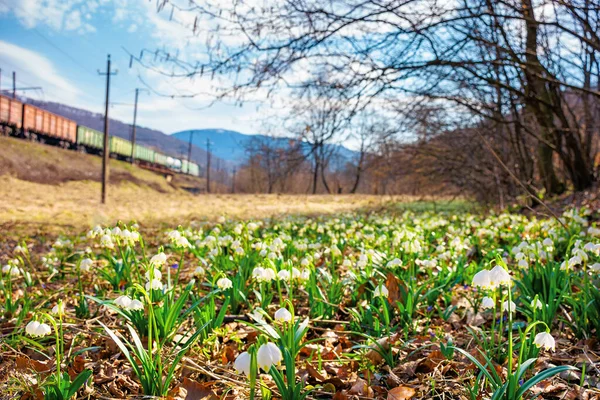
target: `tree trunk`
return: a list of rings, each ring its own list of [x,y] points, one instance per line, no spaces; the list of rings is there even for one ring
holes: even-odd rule
[[[544,70],[538,57],[538,44],[537,40],[538,30],[538,24],[533,13],[532,0],[522,0],[523,12],[526,25],[526,63],[523,67],[527,83],[525,101],[529,109],[535,117],[540,127],[542,140],[539,141],[537,150],[538,156],[537,162],[541,180],[548,195],[561,194],[565,187],[557,178],[553,162],[553,149],[551,145],[557,144],[554,138],[555,133],[554,116],[548,105],[551,100],[543,78]]]

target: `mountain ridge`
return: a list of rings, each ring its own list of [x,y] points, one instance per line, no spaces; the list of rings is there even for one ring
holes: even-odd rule
[[[195,129],[180,131],[171,135],[183,141],[189,141],[191,132],[193,132],[192,143],[198,147],[203,146],[206,150],[206,140],[209,139],[210,145],[211,153],[224,160],[239,165],[248,159],[248,154],[246,154],[246,146],[253,140],[262,140],[274,142],[275,147],[285,147],[290,141],[295,139],[291,137],[275,137],[262,134],[244,134],[236,131],[218,128],[213,128],[209,129]],[[340,144],[330,144],[328,145],[340,157],[342,162],[347,162],[354,158],[358,153]],[[305,153],[309,153],[309,145],[305,144]]]

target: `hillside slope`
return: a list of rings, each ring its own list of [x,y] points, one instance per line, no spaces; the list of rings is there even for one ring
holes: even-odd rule
[[[0,175],[8,175],[20,180],[49,185],[59,185],[67,182],[78,181],[100,182],[102,161],[101,157],[31,142],[19,139],[0,136]],[[162,176],[153,172],[134,166],[129,163],[111,159],[109,165],[109,183],[113,185],[125,182],[164,193],[176,191],[182,187],[189,187],[195,184],[200,188],[205,184],[203,179],[188,176],[176,175],[170,183]]]

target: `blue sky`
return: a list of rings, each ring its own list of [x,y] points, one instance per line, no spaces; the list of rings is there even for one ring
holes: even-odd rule
[[[43,91],[19,92],[33,98],[59,102],[101,113],[104,106],[105,78],[97,74],[97,70],[106,70],[106,54],[111,53],[114,69],[118,69],[118,74],[112,78],[111,91],[110,117],[129,122],[132,118],[135,87],[145,88],[140,77],[156,91],[165,93],[210,91],[211,82],[204,79],[174,81],[136,65],[129,69],[129,58],[123,47],[137,55],[142,48],[152,49],[163,48],[172,51],[179,49],[188,53],[201,52],[203,38],[191,36],[192,15],[176,14],[170,21],[170,9],[157,12],[155,0],[0,0],[0,66],[2,70],[1,89],[12,88],[12,70],[17,72],[17,87],[41,86]],[[259,133],[261,125],[260,120],[265,108],[258,108],[256,103],[247,103],[242,107],[221,103],[206,108],[211,99],[207,95],[189,99],[161,97],[153,93],[141,93],[137,120],[141,125],[171,133],[187,129],[219,128],[236,130],[245,133]]]

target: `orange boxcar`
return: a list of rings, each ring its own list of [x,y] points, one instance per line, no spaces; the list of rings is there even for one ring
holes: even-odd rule
[[[10,125],[21,129],[22,123],[22,116],[23,104],[18,101],[8,97],[0,95],[0,124],[5,125]]]
[[[24,114],[23,123],[23,127],[25,131],[37,133],[53,138],[66,141],[72,143],[76,143],[77,133],[77,126],[76,122],[41,109],[27,104],[25,104],[23,110]]]

